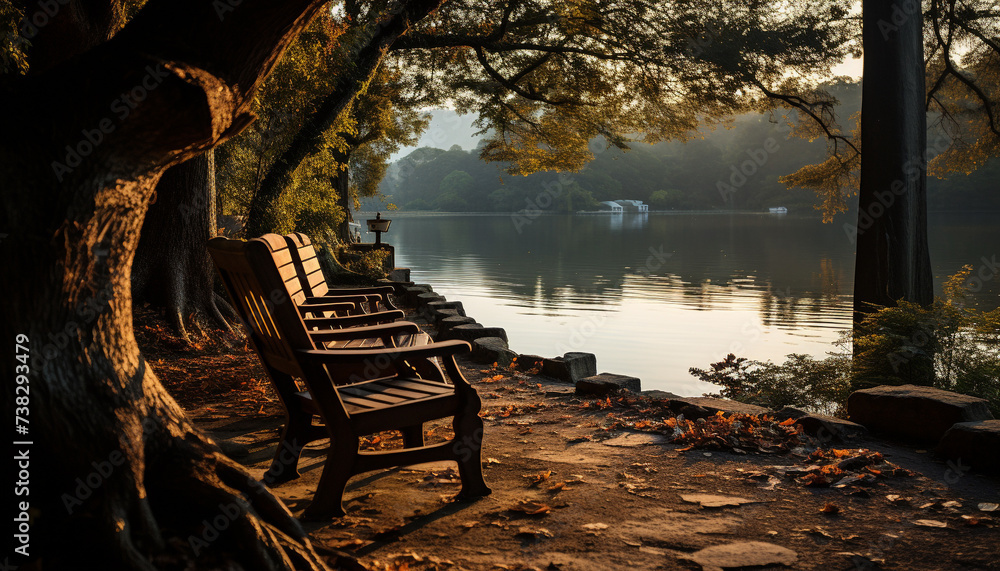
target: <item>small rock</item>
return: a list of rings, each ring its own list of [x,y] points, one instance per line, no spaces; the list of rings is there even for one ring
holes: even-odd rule
[[[575,386],[577,394],[602,396],[618,392],[621,390],[628,390],[634,393],[641,393],[641,382],[639,378],[609,373],[602,373],[599,375],[589,376],[581,379],[576,382]]]
[[[497,363],[499,367],[507,367],[513,360],[517,354],[509,350],[507,342],[503,339],[498,337],[484,337],[473,340],[472,344],[472,358],[478,362],[483,363]]]
[[[485,327],[480,324],[470,324],[458,325],[450,328],[447,332],[447,339],[457,339],[466,341],[470,343],[477,339],[485,337],[498,337],[508,342],[506,331],[502,328],[494,327]]]
[[[460,325],[475,324],[476,320],[470,317],[453,316],[451,317],[447,317],[441,320],[438,325],[438,331],[437,340],[446,340],[450,338],[449,335],[451,329]]]
[[[417,297],[418,295],[432,291],[429,285],[413,285],[404,289],[404,303],[409,306],[417,306]]]
[[[403,268],[395,268],[389,272],[388,277],[390,281],[397,282],[404,282],[402,283],[410,282],[410,275],[411,273],[410,268]]]
[[[707,571],[711,570],[772,565],[793,565],[797,559],[797,553],[787,548],[769,543],[752,541],[725,544],[706,548],[692,554],[689,559],[701,565]]]
[[[442,311],[451,310],[455,311],[462,316],[466,316],[462,302],[458,301],[431,301],[433,302],[426,303],[422,309],[422,315],[430,321],[436,320],[437,316],[441,314]]]
[[[446,301],[445,297],[432,291],[425,293],[421,293],[416,296],[416,304],[418,308],[422,310],[426,305],[432,302],[437,301]]]
[[[583,378],[592,376],[597,374],[596,362],[596,356],[590,353],[576,352],[569,352],[560,357],[549,359],[543,359],[541,374],[570,383],[574,383]]]

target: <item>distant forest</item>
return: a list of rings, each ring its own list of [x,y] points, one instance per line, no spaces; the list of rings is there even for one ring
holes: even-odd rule
[[[590,142],[595,158],[577,173],[540,172],[526,176],[514,176],[504,172],[505,163],[485,163],[478,158],[478,150],[467,151],[456,145],[447,150],[422,146],[390,165],[379,187],[382,197],[362,199],[363,210],[383,209],[386,202],[396,204],[401,210],[459,212],[513,212],[527,208],[555,212],[570,212],[598,209],[601,201],[623,199],[643,200],[653,210],[734,210],[757,211],[784,205],[792,214],[817,214],[818,201],[811,190],[786,188],[777,178],[824,159],[826,146],[825,140],[809,141],[793,136],[787,120],[779,115],[749,114],[736,117],[731,123],[701,130],[692,139],[655,144],[633,143],[628,151],[610,148],[600,139]],[[929,207],[933,210],[1000,210],[1000,161],[993,159],[968,176],[951,174],[948,179],[928,178]],[[840,82],[827,87],[841,103],[837,113],[846,128],[850,127],[849,119],[860,109],[861,83]]]

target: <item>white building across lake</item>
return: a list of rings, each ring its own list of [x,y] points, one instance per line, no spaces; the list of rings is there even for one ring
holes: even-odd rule
[[[617,200],[615,201],[607,201],[601,202],[601,210],[605,212],[616,213],[622,213],[626,212],[637,213],[648,213],[648,206],[641,201],[637,200]]]

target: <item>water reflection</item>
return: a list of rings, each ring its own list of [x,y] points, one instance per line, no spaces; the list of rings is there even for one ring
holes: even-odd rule
[[[432,284],[439,293],[464,302],[470,314],[484,324],[506,327],[515,351],[552,355],[571,349],[596,352],[600,369],[639,376],[644,386],[694,395],[709,389],[687,375],[688,366],[704,366],[731,351],[754,358],[779,360],[792,351],[822,356],[850,322],[854,250],[839,224],[824,225],[813,219],[759,215],[667,215],[649,214],[542,216],[525,225],[516,225],[510,215],[397,216],[388,239],[397,247],[397,265],[411,267],[413,281]],[[956,224],[966,241],[937,242],[932,228],[932,244],[948,243],[948,252],[933,259],[940,278],[992,251],[969,255],[984,244],[1000,244],[997,228],[960,219],[941,231],[949,235]],[[995,283],[979,297],[988,302],[1000,290]],[[589,324],[590,334],[578,334]]]

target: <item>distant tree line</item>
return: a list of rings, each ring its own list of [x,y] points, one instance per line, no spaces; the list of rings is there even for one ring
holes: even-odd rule
[[[538,172],[523,176],[509,174],[506,162],[486,163],[480,159],[480,149],[466,151],[456,145],[446,150],[422,146],[390,165],[379,188],[383,201],[395,203],[401,210],[463,212],[507,212],[536,208],[557,213],[597,209],[601,201],[623,199],[643,200],[654,210],[731,210],[758,211],[774,206],[786,206],[795,214],[819,213],[822,198],[810,189],[790,188],[779,179],[805,166],[823,162],[827,151],[824,140],[808,141],[792,136],[791,114],[747,114],[736,117],[732,122],[699,131],[700,138],[654,144],[631,143],[629,151],[608,146],[600,137],[591,141],[590,147],[596,157],[576,173]],[[929,179],[929,207],[934,210],[1000,210],[1000,197],[991,182],[1000,176],[1000,162],[992,159],[971,174],[947,173],[947,177]],[[839,100],[838,116],[852,117],[860,110],[861,83],[839,82],[824,87]],[[363,201],[363,207],[375,209],[384,207],[378,199]]]

